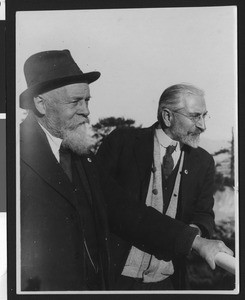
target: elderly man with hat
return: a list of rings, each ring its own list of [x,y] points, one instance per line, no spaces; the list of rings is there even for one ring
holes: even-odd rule
[[[108,288],[109,263],[107,239],[108,233],[107,220],[93,159],[89,151],[91,143],[86,134],[86,125],[89,113],[88,104],[90,97],[89,84],[101,77],[99,72],[83,73],[74,61],[68,49],[61,51],[46,51],[32,55],[25,63],[24,71],[28,87],[20,96],[20,107],[29,111],[27,117],[20,126],[21,196],[21,287],[22,291],[98,290]]]

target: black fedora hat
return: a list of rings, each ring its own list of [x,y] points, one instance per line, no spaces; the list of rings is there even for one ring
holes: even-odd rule
[[[51,51],[46,51],[37,53],[33,55],[27,59],[24,65],[24,72],[28,88],[20,94],[20,107],[26,109],[30,109],[33,105],[33,97],[45,92],[70,84],[76,83],[85,82],[89,84],[96,80],[100,77],[100,72],[95,72],[83,73],[75,62],[71,55],[69,50],[53,50]]]

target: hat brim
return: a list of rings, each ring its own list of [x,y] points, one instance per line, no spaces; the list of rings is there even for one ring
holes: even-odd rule
[[[63,86],[75,83],[87,83],[89,84],[97,80],[100,76],[100,72],[98,72],[94,71],[94,72],[85,73],[81,75],[72,76],[60,78],[40,83],[41,84],[36,84],[30,87],[20,94],[20,107],[24,109],[31,109],[33,106],[33,97],[37,96],[38,95],[49,91]]]

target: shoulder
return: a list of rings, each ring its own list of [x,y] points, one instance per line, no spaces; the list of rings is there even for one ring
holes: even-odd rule
[[[127,127],[129,128],[124,128],[116,129],[109,134],[108,137],[108,138],[113,139],[133,139],[137,137],[140,137],[152,133],[152,127],[145,128],[141,128]]]
[[[111,148],[120,150],[120,151],[124,148],[130,149],[140,142],[144,144],[147,143],[151,142],[153,135],[150,129],[148,128],[119,128],[121,129],[117,129],[112,132],[103,140],[102,145],[102,149],[104,144]]]
[[[21,139],[27,139],[34,138],[38,133],[42,132],[42,130],[40,126],[39,126],[37,121],[32,117],[31,116],[27,116],[25,120],[20,124],[20,135]]]
[[[49,151],[50,147],[46,135],[42,129],[41,128],[37,121],[30,118],[27,118],[21,123],[20,128],[20,151],[21,157],[27,159],[25,160],[29,160],[31,156],[33,159],[43,152]]]
[[[199,155],[207,157],[212,158],[212,156],[208,151],[201,147],[199,147],[195,150],[197,151]]]
[[[115,153],[119,153],[131,151],[140,144],[142,148],[144,145],[151,143],[152,137],[153,137],[152,130],[148,128],[119,128],[121,129],[116,129],[109,134],[109,135],[104,138],[102,144],[101,144],[97,153],[100,157],[100,155],[105,156],[103,155],[109,156],[114,154]]]
[[[195,155],[199,156],[200,160],[211,163],[214,163],[214,160],[212,155],[207,151],[203,148],[201,147],[197,147],[199,148],[191,148],[191,152],[194,156]]]

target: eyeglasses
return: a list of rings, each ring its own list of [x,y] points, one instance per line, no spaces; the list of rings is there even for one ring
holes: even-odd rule
[[[194,124],[195,124],[199,123],[202,119],[206,122],[210,119],[210,115],[207,113],[209,112],[207,112],[203,114],[196,114],[192,116],[191,115],[187,115],[177,111],[173,111],[171,112],[176,113],[184,116],[191,120]]]

